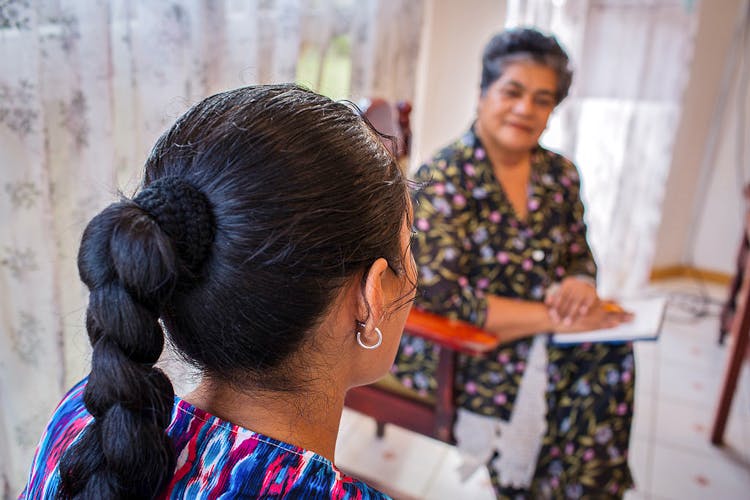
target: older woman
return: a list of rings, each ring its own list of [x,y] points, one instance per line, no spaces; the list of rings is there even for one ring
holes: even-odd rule
[[[571,79],[567,56],[555,39],[531,29],[516,29],[496,35],[485,48],[477,118],[470,130],[420,168],[416,178],[427,186],[415,196],[415,223],[420,232],[413,245],[423,292],[416,304],[422,308],[473,323],[496,333],[504,341],[497,350],[483,357],[461,358],[456,381],[459,416],[456,431],[459,446],[476,463],[487,463],[498,498],[596,498],[620,496],[633,485],[627,458],[633,404],[634,360],[631,345],[583,344],[565,348],[548,343],[547,331],[575,332],[612,326],[627,319],[624,314],[610,313],[598,297],[595,286],[596,266],[587,242],[577,168],[565,158],[537,144],[553,110],[567,94]],[[434,348],[416,339],[404,337],[394,370],[404,384],[424,393],[433,390]]]

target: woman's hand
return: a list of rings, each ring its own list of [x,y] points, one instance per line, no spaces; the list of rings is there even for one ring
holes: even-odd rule
[[[600,329],[611,328],[632,320],[633,314],[624,310],[614,302],[604,301],[598,301],[595,305],[589,308],[586,314],[580,315],[573,321],[569,323],[559,322],[556,326],[555,331],[561,333],[569,333],[582,332]]]
[[[555,323],[559,322],[567,326],[573,324],[578,318],[587,314],[592,307],[600,301],[596,291],[595,285],[585,280],[574,277],[567,277],[550,293],[546,297],[545,303],[549,308],[550,315]]]

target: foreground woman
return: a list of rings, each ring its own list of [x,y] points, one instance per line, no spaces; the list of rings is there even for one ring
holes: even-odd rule
[[[93,349],[91,374],[68,393],[54,414],[39,445],[22,498],[317,498],[354,499],[385,498],[373,488],[340,472],[333,463],[337,432],[347,389],[379,379],[391,366],[415,289],[415,268],[409,249],[411,218],[407,187],[397,165],[375,132],[348,106],[294,86],[279,85],[243,88],[209,97],[189,110],[160,138],[147,162],[142,189],[133,199],[123,199],[107,207],[90,222],[83,235],[78,260],[81,278],[91,291],[86,324]],[[196,391],[182,398],[174,396],[170,380],[154,365],[162,351],[166,335],[183,357],[201,370],[203,377]]]

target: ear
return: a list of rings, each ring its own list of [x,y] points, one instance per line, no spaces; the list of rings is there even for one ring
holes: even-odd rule
[[[365,322],[366,326],[366,331],[369,332],[379,325],[383,317],[385,306],[384,279],[388,268],[387,261],[383,258],[378,258],[370,267],[365,276],[365,282],[364,289],[359,295],[357,308],[358,320]]]

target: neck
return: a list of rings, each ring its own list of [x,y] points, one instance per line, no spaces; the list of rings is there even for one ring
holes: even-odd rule
[[[247,429],[314,452],[333,462],[337,435],[344,402],[344,391],[335,391],[331,384],[307,388],[303,391],[283,393],[268,391],[241,392],[225,383],[204,379],[196,389],[184,398],[189,403],[222,419]]]
[[[480,140],[491,163],[494,169],[513,169],[517,167],[526,167],[530,165],[532,152],[530,149],[510,150],[500,145],[488,134],[484,134],[480,126],[476,125],[475,133]]]

